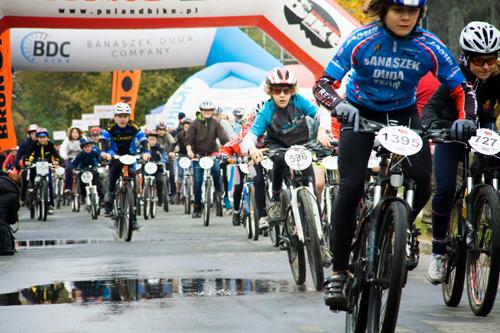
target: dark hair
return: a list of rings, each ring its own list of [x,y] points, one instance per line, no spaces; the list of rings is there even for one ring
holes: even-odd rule
[[[383,21],[390,7],[394,5],[393,3],[390,3],[386,0],[370,0],[363,9],[363,12],[370,17],[377,18]],[[427,10],[427,6],[426,6],[420,10],[418,20],[419,22],[425,15]]]

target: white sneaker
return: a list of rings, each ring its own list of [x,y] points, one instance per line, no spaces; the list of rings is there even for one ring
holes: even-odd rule
[[[267,216],[263,217],[262,216],[259,220],[259,228],[261,231],[265,231],[269,229],[269,225]]]
[[[433,284],[438,284],[442,283],[445,279],[446,275],[446,255],[432,255],[432,258],[428,268],[427,275],[427,280]]]

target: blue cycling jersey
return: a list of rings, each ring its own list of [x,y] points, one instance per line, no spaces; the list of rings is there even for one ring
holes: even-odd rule
[[[399,38],[393,35],[379,21],[361,27],[353,32],[341,46],[328,65],[325,70],[326,74],[339,81],[351,70],[347,83],[346,95],[348,100],[361,105],[371,110],[385,112],[399,110],[412,106],[416,103],[416,89],[420,79],[430,70],[450,91],[460,85],[465,79],[455,59],[443,43],[435,35],[424,29],[418,27],[408,36]]]
[[[102,131],[104,132],[100,135],[109,142],[107,151],[106,152],[112,155],[116,154],[121,155],[130,154],[135,155],[137,152],[137,144],[141,144],[143,147],[143,152],[149,152],[146,135],[140,129],[138,125],[133,122],[129,122],[125,127],[121,128],[116,124],[112,124],[107,131]]]

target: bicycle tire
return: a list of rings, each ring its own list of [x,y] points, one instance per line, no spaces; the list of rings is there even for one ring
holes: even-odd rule
[[[152,184],[150,187],[150,199],[151,197],[150,206],[150,216],[152,219],[156,217],[157,209],[157,196],[156,185]]]
[[[186,179],[184,195],[185,195],[184,206],[185,210],[185,214],[190,214],[191,212],[191,182],[189,178],[187,179]]]
[[[369,287],[365,282],[365,278],[362,274],[361,261],[366,259],[366,255],[368,235],[367,229],[365,227],[358,236],[359,240],[357,242],[350,255],[349,266],[349,271],[353,273],[351,278],[349,275],[346,285],[346,293],[349,309],[346,313],[345,326],[345,331],[348,333],[365,333],[367,324],[368,304],[370,293]]]
[[[81,198],[80,187],[80,183],[79,176],[78,179],[76,181],[76,195],[74,196],[75,204],[75,212],[80,212],[81,206],[80,202]]]
[[[281,198],[282,209],[284,209],[285,215],[285,224],[282,231],[282,238],[288,240],[287,253],[289,263],[295,283],[298,285],[304,284],[306,277],[306,268],[304,246],[300,241],[295,232],[295,222],[292,211],[288,191],[282,191]]]
[[[127,225],[128,231],[125,236],[126,236],[125,241],[127,242],[131,241],[133,233],[133,229],[132,226],[133,220],[137,218],[135,212],[135,197],[130,183],[128,183],[127,186],[125,194],[126,201],[128,204],[128,215],[123,215],[126,217],[125,224]]]
[[[123,198],[124,196],[123,189],[119,188],[118,188],[116,192],[115,202],[114,207],[114,211],[115,229],[117,238],[123,240],[123,235],[125,231],[126,233],[123,216],[124,202]]]
[[[472,210],[472,224],[476,232],[473,246],[467,250],[466,269],[467,289],[470,308],[476,316],[484,316],[488,315],[494,304],[498,287],[500,260],[500,201],[497,192],[490,186],[483,186],[478,188],[474,195]],[[490,264],[487,276],[481,280],[481,275],[476,268],[484,266],[480,263],[489,261]],[[481,281],[487,281],[482,298],[480,293],[481,286],[478,287]],[[485,223],[479,226],[479,220],[483,215],[485,211],[486,219]],[[490,241],[489,246],[483,243]],[[482,208],[487,208],[489,212],[484,210]]]
[[[61,208],[62,196],[62,181],[59,179],[57,182],[56,204],[56,208],[59,209]]]
[[[96,195],[92,190],[90,194],[90,201],[91,205],[90,209],[91,213],[91,218],[94,220],[98,218],[98,209],[97,205],[98,205],[96,197]]]
[[[150,186],[149,182],[146,181],[143,188],[142,195],[143,193],[143,198],[142,198],[144,206],[142,207],[143,209],[143,216],[145,220],[148,220],[150,215],[150,209],[149,207],[151,199],[150,194]]]
[[[406,249],[408,222],[408,213],[405,204],[400,201],[393,201],[385,207],[383,214],[383,219],[377,232],[376,246],[379,250],[374,266],[375,274],[374,278],[379,283],[373,283],[370,287],[370,293],[368,309],[368,333],[383,332],[394,332],[397,321],[402,290],[404,283],[406,268]],[[383,289],[387,290],[387,299],[384,306],[382,305]],[[392,242],[392,235],[394,235],[393,248],[389,248]]]
[[[466,245],[462,230],[463,221],[462,214],[462,199],[460,198],[455,201],[453,207],[447,233],[447,248],[446,275],[445,281],[442,284],[442,291],[444,303],[448,306],[455,307],[460,303],[463,292],[465,279],[466,257]]]
[[[35,219],[36,215],[36,188],[33,188],[33,191],[30,193],[28,188],[26,192],[26,197],[29,203],[30,217],[31,219]]]
[[[42,221],[46,221],[47,220],[49,205],[50,196],[49,195],[49,190],[47,181],[44,181],[42,184],[42,201],[44,204],[43,203],[42,217]]]
[[[301,213],[301,217],[304,235],[309,266],[314,286],[318,291],[322,289],[324,280],[324,272],[321,257],[320,246],[320,239],[316,227],[313,206],[311,206],[317,202],[312,203],[310,199],[313,199],[310,194],[305,188],[298,191],[298,199],[299,209]]]
[[[165,180],[163,190],[163,208],[165,212],[169,212],[169,208],[170,200],[169,196],[170,190],[170,182],[169,177],[165,177]]]
[[[203,220],[204,226],[209,227],[210,215],[211,197],[212,185],[211,181],[207,180],[205,186],[205,190],[203,194],[204,195],[203,210]]]
[[[214,195],[215,204],[216,212],[216,216],[222,217],[223,215],[223,211],[222,198],[220,195],[216,194],[217,195]]]
[[[249,184],[248,190],[249,206],[249,222],[252,226],[253,231],[253,237],[252,237],[254,241],[258,241],[260,232],[259,227],[259,215],[257,209],[256,201],[255,196],[255,190],[253,184]]]

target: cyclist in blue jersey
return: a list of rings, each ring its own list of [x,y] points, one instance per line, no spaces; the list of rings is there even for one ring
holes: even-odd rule
[[[240,146],[243,153],[248,152],[254,162],[259,163],[263,158],[262,152],[256,148],[257,139],[266,132],[265,141],[268,148],[287,148],[293,145],[304,144],[309,141],[309,131],[306,116],[320,120],[320,126],[316,140],[326,147],[330,147],[330,142],[328,132],[331,126],[331,115],[326,111],[319,108],[297,92],[297,81],[295,75],[286,68],[276,68],[267,74],[265,82],[265,91],[271,97],[264,105],[262,111],[258,113],[249,133],[245,136]],[[272,172],[272,197],[270,206],[268,207],[267,218],[259,220],[259,228],[265,230],[282,219],[280,197],[286,165],[283,152],[273,157],[274,166]],[[313,167],[309,166],[303,173],[303,179],[313,179],[314,184],[314,176]]]
[[[114,155],[119,156],[129,154],[134,155],[137,153],[136,142],[140,144],[144,160],[149,160],[150,156],[149,148],[146,136],[137,124],[130,120],[131,109],[129,105],[125,103],[118,103],[113,106],[114,119],[110,124],[107,131],[102,133],[109,143],[107,149],[101,152],[102,159],[111,160]],[[115,194],[116,182],[121,174],[121,164],[117,161],[112,161],[109,170],[108,196],[105,203],[105,216],[111,216],[112,207]],[[140,227],[134,218],[133,228],[134,230]],[[133,176],[135,173],[135,168],[130,169]],[[134,181],[134,193],[136,185]]]
[[[416,89],[420,78],[430,71],[447,87],[460,119],[475,112],[475,97],[452,55],[443,43],[433,34],[419,27],[418,23],[426,12],[426,0],[369,0],[364,11],[378,20],[356,29],[340,47],[313,88],[313,92],[318,102],[332,111],[342,124],[339,142],[339,157],[340,189],[334,205],[331,239],[333,257],[333,275],[325,281],[325,304],[334,310],[345,310],[346,304],[344,285],[347,278],[349,251],[355,228],[356,207],[362,195],[367,165],[375,135],[358,132],[360,116],[383,123],[406,125],[414,129],[422,128],[416,106]],[[431,187],[431,157],[428,145],[424,145],[420,152],[404,160],[403,167],[407,175],[416,181],[416,188],[411,223],[430,197]],[[346,98],[341,98],[335,91],[349,70]],[[458,126],[466,125],[460,122]]]
[[[468,24],[462,31],[460,37],[460,43],[463,53],[460,63],[461,68],[466,78],[474,88],[477,101],[477,119],[480,127],[496,130],[494,105],[500,101],[499,76],[492,76],[497,68],[497,59],[500,48],[500,31],[490,23],[474,21]],[[436,284],[442,283],[446,276],[446,238],[456,186],[457,167],[464,154],[464,146],[458,143],[436,144],[434,155],[434,167],[436,183],[436,193],[433,198],[432,203],[432,258],[428,269],[427,278],[431,283]],[[467,141],[476,129],[475,119],[457,120],[457,115],[453,106],[453,102],[449,97],[448,89],[444,86],[440,86],[436,92],[430,99],[423,109],[422,120],[424,124],[434,128],[448,127],[453,123],[466,121],[468,124],[467,131],[459,133],[451,133],[461,140]]]

